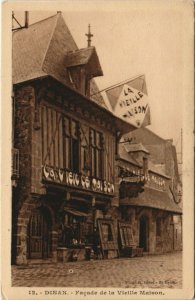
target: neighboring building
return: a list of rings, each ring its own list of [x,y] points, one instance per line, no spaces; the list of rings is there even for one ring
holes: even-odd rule
[[[176,197],[178,197],[179,193],[181,189],[181,180],[179,176],[177,158],[176,149],[173,144],[173,140],[171,139],[166,140],[162,138],[150,130],[146,128],[142,128],[132,131],[123,138],[128,138],[132,140],[133,143],[141,143],[147,148],[150,153],[150,157],[151,161],[167,174],[167,175],[171,177],[171,187]],[[178,199],[177,202],[179,203],[181,199]]]
[[[118,248],[117,243],[114,239],[113,225],[111,221],[105,223],[103,219],[114,216],[115,209],[119,204],[117,177],[115,179],[115,156],[117,149],[116,144],[121,135],[130,131],[133,127],[115,116],[107,109],[103,99],[99,94],[93,95],[99,91],[92,78],[103,75],[98,57],[95,48],[78,49],[60,13],[54,16],[13,32],[13,159],[13,174],[12,179],[13,187],[12,224],[12,263],[26,264],[28,259],[39,258],[51,258],[56,259],[56,251],[63,248],[67,256],[73,254],[75,249],[84,256],[84,250],[86,246],[92,243],[94,227],[99,226],[102,243],[103,253],[106,257],[117,256]],[[98,224],[96,219],[102,219]]]
[[[122,215],[122,219],[131,225],[136,246],[144,248],[144,251],[152,253],[169,251],[182,249],[182,209],[178,204],[181,200],[176,190],[181,184],[178,174],[177,162],[175,149],[170,140],[164,140],[146,128],[140,128],[124,136],[120,144],[120,148],[119,152],[120,156],[118,166],[124,170],[119,172],[121,179],[121,184],[120,203]],[[131,188],[136,185],[132,181],[133,175],[137,175],[137,184],[142,184],[142,191],[134,195]]]

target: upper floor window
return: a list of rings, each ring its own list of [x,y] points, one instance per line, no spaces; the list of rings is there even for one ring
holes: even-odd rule
[[[99,132],[94,130],[95,129],[90,129],[90,139],[91,157],[91,176],[102,179],[103,177],[103,137],[102,133]]]
[[[65,168],[72,170],[74,172],[78,172],[79,170],[79,123],[76,121],[70,118],[66,117],[64,117],[64,162]]]

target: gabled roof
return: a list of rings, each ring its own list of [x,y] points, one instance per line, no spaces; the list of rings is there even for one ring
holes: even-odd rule
[[[79,50],[60,12],[58,14],[33,24],[28,27],[13,32],[12,55],[12,76],[13,84],[16,84],[39,78],[46,76],[51,76],[63,84],[74,88],[70,81],[66,67],[66,61],[65,59],[68,52]],[[106,107],[103,99],[100,94],[96,94],[95,100],[100,105]],[[96,93],[98,92],[97,84],[93,84],[93,94],[95,89]]]
[[[162,210],[168,211],[179,214],[182,214],[182,211],[180,207],[175,203],[173,199],[170,198],[168,193],[164,191],[159,191],[151,188],[145,187],[144,188],[144,192],[140,193],[137,197],[128,198],[120,199],[120,203],[121,205],[140,206],[154,208]]]
[[[129,154],[125,148],[124,144],[119,144],[119,153],[120,159],[124,160],[129,163],[139,167],[142,167],[142,165],[135,159]]]
[[[31,25],[27,28],[20,29],[13,32],[13,36],[12,43],[13,44],[12,51],[12,79],[14,84],[29,80],[46,75],[46,74],[42,69],[43,60],[45,56],[48,47],[51,40],[52,34],[57,22],[58,16],[57,15],[44,20]]]
[[[38,22],[31,25],[27,28],[20,29],[13,32],[13,83],[19,83],[46,75],[50,72],[53,74],[59,73],[61,77],[66,74],[61,70],[64,69],[64,65],[57,64],[57,62],[63,62],[65,54],[69,51],[77,49],[77,46],[60,13],[53,16]],[[53,59],[52,68],[55,63],[55,68],[51,70],[51,68],[48,69],[48,58],[51,64],[52,61],[49,57]],[[54,50],[58,50],[57,52]]]
[[[142,143],[137,143],[129,144],[131,143],[128,143],[124,144],[124,146],[126,150],[128,153],[133,152],[139,152],[141,151],[146,153],[149,154],[149,152],[144,146]]]
[[[93,53],[95,48],[93,47],[88,47],[90,48],[85,48],[73,51],[67,53],[65,59],[65,63],[66,67],[76,66],[81,65],[87,64]]]
[[[69,52],[66,56],[65,59],[65,65],[67,68],[72,67],[84,65],[86,65],[90,63],[91,62],[89,61],[93,59],[92,65],[93,63],[93,68],[90,69],[92,69],[91,72],[93,72],[93,75],[98,76],[102,76],[103,74],[99,60],[96,52],[95,47],[89,47],[87,48],[81,49]]]

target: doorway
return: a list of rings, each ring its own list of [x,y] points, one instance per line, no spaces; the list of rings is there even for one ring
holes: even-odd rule
[[[148,246],[149,234],[149,222],[147,217],[143,215],[140,219],[139,230],[139,247],[142,248],[143,248],[144,252],[148,252],[149,248]]]
[[[51,235],[50,237],[51,229],[51,219],[50,214],[48,210],[44,208],[40,208],[35,210],[34,210],[30,218],[28,226],[28,241],[27,245],[28,257],[30,259],[34,259],[32,258],[39,259],[48,258],[50,253],[51,247]]]

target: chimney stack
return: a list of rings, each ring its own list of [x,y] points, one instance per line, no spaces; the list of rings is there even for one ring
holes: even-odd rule
[[[29,26],[29,12],[27,11],[25,11],[25,28],[28,28]]]

